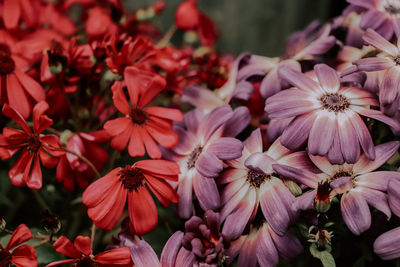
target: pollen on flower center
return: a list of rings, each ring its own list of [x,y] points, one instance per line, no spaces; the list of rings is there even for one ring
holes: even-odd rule
[[[142,172],[138,169],[134,167],[127,165],[125,168],[121,169],[118,173],[120,176],[120,180],[125,188],[129,190],[130,191],[134,190],[136,191],[144,184],[145,180],[145,178]]]
[[[8,45],[3,43],[0,43],[0,75],[6,75],[12,73],[15,69],[15,63],[11,56],[11,51]]]
[[[141,125],[145,124],[148,119],[148,113],[142,108],[137,106],[132,108],[131,107],[130,113],[130,117],[133,123],[140,125]]]
[[[258,188],[267,180],[271,178],[271,175],[268,175],[264,173],[252,170],[248,170],[247,178],[247,182],[251,185],[257,188]]]
[[[344,171],[340,171],[336,173],[329,179],[330,182],[339,178],[344,177],[351,177],[352,175],[352,173],[350,172]]]
[[[34,154],[38,152],[41,146],[41,144],[40,137],[36,134],[31,134],[28,139],[28,144],[27,149],[30,153]]]
[[[329,111],[340,112],[345,110],[349,107],[350,103],[348,102],[347,98],[340,94],[335,93],[333,94],[327,94],[321,97],[321,99],[322,105],[324,109],[328,109]]]
[[[189,156],[187,163],[188,170],[189,169],[191,169],[195,167],[195,164],[202,151],[203,148],[202,147],[198,145],[191,153]]]

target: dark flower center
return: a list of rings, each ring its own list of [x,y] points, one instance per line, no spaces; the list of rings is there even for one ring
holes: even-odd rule
[[[0,43],[0,75],[7,75],[11,73],[15,70],[15,63],[11,56],[11,51],[8,45],[3,43]]]
[[[39,150],[41,146],[41,143],[39,135],[35,134],[30,134],[30,136],[28,138],[28,144],[27,149],[30,153],[34,154],[38,153]]]
[[[131,108],[130,112],[129,116],[130,115],[132,122],[136,124],[141,125],[145,124],[148,119],[148,113],[142,108],[137,106],[132,108]]]
[[[96,267],[97,265],[91,258],[84,255],[82,257],[76,264],[77,267]]]
[[[191,153],[188,159],[187,164],[188,169],[191,169],[195,167],[195,164],[202,151],[203,148],[202,147],[198,145]]]
[[[252,170],[248,170],[247,178],[247,182],[251,185],[257,188],[258,188],[267,180],[271,179],[271,175],[268,175],[264,173]]]
[[[394,58],[393,61],[394,61],[396,65],[400,65],[400,56],[398,56]]]
[[[145,178],[141,170],[131,166],[127,165],[125,168],[121,169],[118,173],[120,176],[120,180],[125,188],[130,191],[134,190],[137,191],[145,182]]]
[[[0,245],[0,266],[8,267],[11,266],[11,262],[10,262],[12,258],[11,254]]]
[[[335,93],[333,94],[327,94],[321,97],[321,101],[324,109],[328,109],[329,111],[340,112],[345,110],[349,107],[350,103],[348,102],[347,98],[340,94]]]
[[[384,10],[385,10],[387,14],[395,16],[395,15],[399,15],[400,13],[400,6],[397,6],[393,3],[388,3],[384,6]]]
[[[340,171],[336,173],[328,180],[332,181],[342,177],[350,177],[353,175],[351,174],[353,173],[344,171]]]

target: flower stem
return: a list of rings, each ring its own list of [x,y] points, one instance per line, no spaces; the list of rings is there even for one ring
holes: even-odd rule
[[[96,227],[94,223],[93,224],[91,230],[91,246],[93,250],[95,235],[96,231]]]
[[[164,36],[156,45],[158,48],[162,48],[166,46],[176,31],[177,29],[175,25],[172,25],[168,30]]]

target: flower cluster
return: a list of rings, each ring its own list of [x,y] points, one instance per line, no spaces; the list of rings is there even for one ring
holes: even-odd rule
[[[400,257],[400,167],[400,3],[392,0],[350,0],[342,15],[324,24],[315,21],[290,37],[283,56],[272,58],[243,52],[235,59],[230,55],[219,55],[215,46],[217,31],[213,21],[197,7],[197,0],[184,0],[176,9],[174,23],[165,35],[153,23],[167,6],[163,0],[136,10],[127,9],[119,0],[88,0],[44,1],[0,0],[0,98],[1,112],[0,157],[8,172],[8,178],[0,175],[1,192],[6,192],[0,200],[16,210],[0,213],[0,232],[11,235],[7,244],[0,244],[0,265],[29,267],[41,264],[48,266],[170,266],[277,266],[281,258],[289,261],[302,255],[311,266],[310,255],[321,260],[324,266],[333,266],[346,253],[345,248],[363,239],[378,257],[386,261]],[[36,200],[42,211],[45,234],[39,229],[20,224],[14,231],[5,228],[5,221],[12,221],[17,213],[32,215],[33,202],[21,208],[23,202],[31,197]],[[41,257],[38,247],[50,242],[56,253],[48,259]],[[166,235],[160,248],[150,235]],[[179,30],[182,41],[172,37]],[[359,263],[368,259],[361,257],[354,260]]]

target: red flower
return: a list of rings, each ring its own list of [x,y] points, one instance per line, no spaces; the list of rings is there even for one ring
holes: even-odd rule
[[[173,130],[172,120],[183,121],[183,116],[180,110],[161,107],[145,107],[165,86],[165,80],[159,76],[152,76],[149,82],[137,77],[139,72],[134,68],[127,68],[126,72],[130,74],[125,77],[125,82],[127,86],[131,105],[129,103],[123,89],[123,83],[119,82],[115,82],[112,88],[114,105],[122,113],[126,116],[105,122],[104,128],[112,137],[111,144],[112,148],[123,151],[128,144],[128,153],[133,157],[143,156],[146,150],[150,158],[157,159],[161,158],[161,152],[155,141],[164,147],[171,148],[177,144],[178,140],[178,136]]]
[[[26,122],[18,111],[6,104],[3,106],[3,114],[12,119],[23,129],[19,130],[6,127],[3,130],[3,138],[0,139],[0,146],[7,148],[10,156],[14,155],[17,151],[22,150],[19,158],[14,163],[9,172],[9,176],[12,184],[16,186],[27,186],[33,189],[40,189],[42,186],[42,174],[40,164],[40,160],[46,168],[54,168],[58,161],[58,157],[65,153],[60,150],[61,144],[57,136],[53,135],[41,135],[42,132],[54,122],[43,113],[48,109],[48,104],[41,100],[33,109],[33,132],[28,126]]]
[[[143,160],[135,163],[134,165],[123,168],[116,168],[106,175],[93,183],[85,190],[82,197],[82,201],[88,208],[88,216],[92,219],[96,226],[103,229],[110,230],[114,227],[120,218],[127,200],[131,226],[136,234],[144,234],[152,230],[156,227],[158,219],[156,206],[146,186],[150,189],[164,206],[168,206],[170,202],[177,203],[178,199],[177,194],[165,180],[177,181],[179,173],[179,166],[174,162],[163,160]]]
[[[38,83],[28,75],[24,73],[16,63],[17,62],[9,46],[5,43],[0,43],[0,78],[1,82],[0,91],[0,104],[8,103],[11,107],[19,112],[24,118],[28,118],[30,114],[32,106],[31,103],[33,98],[34,102],[38,102],[45,99],[45,92],[39,83]]]
[[[12,235],[8,243],[4,249],[0,243],[0,266],[10,266],[13,264],[19,267],[33,267],[38,265],[37,256],[33,247],[29,245],[24,245],[17,247],[19,245],[31,239],[33,235],[26,225],[20,224],[16,229]]]
[[[77,236],[73,244],[66,236],[61,236],[53,245],[54,249],[61,254],[71,258],[50,263],[46,267],[58,266],[62,264],[71,263],[76,263],[70,266],[87,266],[110,267],[114,266],[116,267],[120,267],[124,266],[129,267],[133,265],[131,258],[130,251],[129,247],[123,247],[110,250],[101,253],[95,256],[92,255],[91,239],[89,237],[81,236]]]
[[[102,171],[108,159],[108,152],[97,143],[109,141],[109,135],[103,130],[90,133],[71,133],[66,142],[66,147],[67,149],[85,157],[91,162],[98,171]],[[64,187],[69,190],[73,191],[75,187],[76,182],[81,189],[85,189],[89,184],[91,179],[95,177],[95,173],[87,164],[71,153],[67,153],[61,157],[58,166],[57,164],[56,178],[59,182],[63,182]]]

